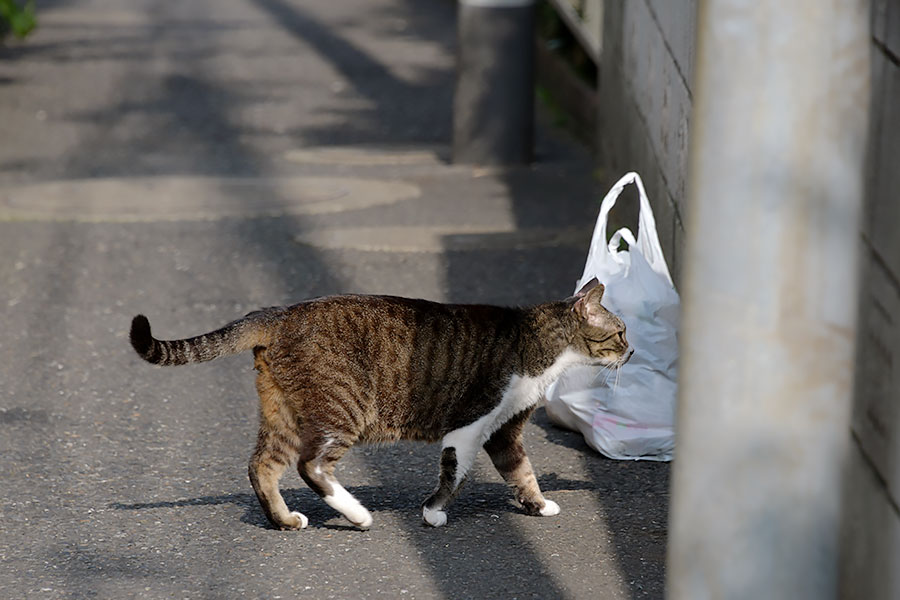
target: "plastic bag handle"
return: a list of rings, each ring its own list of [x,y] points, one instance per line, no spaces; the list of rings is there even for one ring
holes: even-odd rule
[[[615,247],[606,241],[608,216],[625,186],[632,183],[637,185],[640,202],[637,238],[633,244],[634,237],[630,230],[622,228],[629,233],[627,238],[621,229],[616,234],[620,235],[617,242],[624,238],[629,245],[641,253],[653,270],[663,276],[674,286],[659,241],[654,216],[642,180],[636,172],[629,172],[618,180],[611,188],[602,201],[598,218],[593,234],[584,272],[576,290],[594,275],[588,272],[588,265],[596,261],[622,263],[616,256]]]
[[[630,247],[637,246],[637,243],[631,230],[626,227],[623,227],[615,232],[608,243],[608,250],[617,262],[621,262],[617,255],[618,253],[618,247],[623,239]]]
[[[652,209],[640,176],[635,173],[635,182],[639,190],[640,202],[639,222],[637,240],[637,247],[650,265],[653,270],[667,279],[670,285],[674,286],[661,246]]]

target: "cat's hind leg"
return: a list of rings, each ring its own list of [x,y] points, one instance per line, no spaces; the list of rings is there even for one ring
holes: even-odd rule
[[[334,474],[336,462],[343,456],[352,444],[335,435],[316,434],[309,439],[304,440],[303,447],[298,463],[298,472],[310,488],[314,491],[330,506],[339,512],[352,523],[362,529],[368,529],[373,521],[371,514],[355,497],[340,484]]]
[[[277,446],[272,444],[272,439],[266,436],[265,442],[261,439],[256,451],[251,459],[248,471],[250,480],[261,506],[270,522],[276,527],[283,529],[296,529],[305,528],[308,523],[307,517],[301,513],[288,509],[279,491],[278,482],[291,461],[282,451],[276,450]],[[266,434],[261,433],[259,438],[263,438]]]
[[[555,502],[545,499],[540,490],[529,459],[522,443],[522,431],[532,411],[525,411],[514,417],[493,433],[484,446],[495,467],[503,478],[513,489],[517,499],[529,515],[553,516],[561,511]]]
[[[250,461],[248,471],[250,480],[261,506],[269,520],[274,526],[283,529],[297,529],[306,527],[309,521],[302,513],[289,511],[279,491],[278,483],[286,468],[296,460],[301,445],[293,417],[285,406],[283,393],[272,378],[262,350],[257,350],[255,354],[256,358],[256,367],[259,372],[257,379],[257,389],[260,400],[260,426],[256,449]]]

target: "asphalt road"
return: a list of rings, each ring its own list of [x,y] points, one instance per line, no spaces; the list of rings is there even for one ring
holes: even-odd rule
[[[669,466],[609,460],[590,450],[578,434],[554,428],[540,409],[525,441],[543,489],[563,510],[554,518],[524,516],[483,454],[443,529],[423,527],[419,505],[437,483],[437,447],[413,444],[355,449],[338,464],[341,481],[374,513],[374,526],[365,533],[352,528],[290,473],[282,480],[287,503],[309,516],[310,528],[287,533],[269,528],[245,475],[257,421],[250,355],[185,368],[157,369],[140,361],[126,342],[130,318],[144,312],[160,336],[173,337],[205,332],[253,309],[333,293],[388,293],[446,301],[526,304],[569,295],[581,270],[599,200],[594,163],[585,150],[541,124],[534,167],[502,170],[448,165],[454,58],[454,3],[447,1],[196,0],[186,3],[114,0],[41,2],[39,30],[25,42],[0,49],[0,482],[0,598],[658,598],[662,596]]]

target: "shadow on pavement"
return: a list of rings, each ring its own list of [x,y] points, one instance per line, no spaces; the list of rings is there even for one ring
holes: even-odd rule
[[[312,49],[350,81],[354,90],[369,100],[367,107],[340,110],[334,109],[342,118],[341,126],[306,127],[296,132],[315,144],[363,144],[371,142],[394,145],[408,143],[423,144],[448,142],[451,128],[453,81],[451,68],[431,67],[420,69],[413,78],[401,79],[394,75],[388,66],[334,29],[333,24],[325,24],[301,3],[288,0],[252,0],[257,6],[270,14],[280,26]],[[425,39],[447,46],[452,45],[455,35],[455,2],[430,2],[426,10],[414,0],[401,0],[393,10],[379,9],[358,16],[359,21],[368,20],[367,29],[371,29],[376,22],[388,28],[392,22],[403,22],[402,29],[382,30],[375,33],[393,38],[411,37],[420,40]]]
[[[108,505],[111,510],[140,511],[202,506],[232,505],[245,508],[247,512],[242,521],[264,528],[273,528],[260,509],[256,495],[249,493],[233,493],[149,502],[127,503],[115,502]],[[463,522],[499,512],[524,514],[519,505],[513,502],[506,486],[500,483],[475,481],[465,484],[466,494],[472,497],[460,500],[459,505],[473,510],[454,515],[454,521]],[[427,531],[434,530],[421,523],[420,507],[422,498],[414,498],[406,495],[407,490],[391,485],[362,485],[351,488],[355,496],[375,514],[385,511],[398,513],[401,518],[411,517]],[[286,503],[301,510],[309,519],[309,526],[314,528],[334,519],[342,520],[341,516],[337,513],[308,488],[289,488],[281,489]],[[538,477],[542,489],[549,492],[594,489],[585,482],[559,478],[555,473]],[[356,529],[348,525],[348,529]]]

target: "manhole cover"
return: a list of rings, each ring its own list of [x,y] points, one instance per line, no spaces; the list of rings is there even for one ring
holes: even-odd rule
[[[240,178],[195,177],[141,177],[71,180],[21,185],[0,190],[0,221],[53,220],[95,222],[131,222],[201,220],[334,213],[385,205],[420,196],[418,186],[406,182],[336,177]]]

